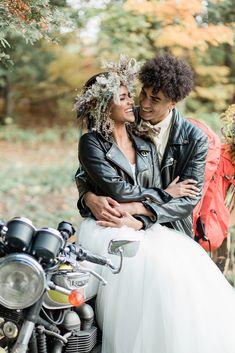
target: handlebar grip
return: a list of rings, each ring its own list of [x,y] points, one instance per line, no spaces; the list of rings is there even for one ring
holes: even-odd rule
[[[5,235],[7,231],[7,227],[5,223],[1,218],[0,220],[0,236],[1,236]]]
[[[86,250],[82,248],[79,248],[76,252],[78,262],[79,261],[81,261],[86,260],[93,263],[101,265],[107,265],[108,261],[108,259],[104,257],[94,254],[89,251]]]
[[[69,237],[75,234],[75,230],[72,224],[68,222],[64,221],[63,221],[58,224],[57,231],[58,229],[65,240],[66,241],[67,241]]]

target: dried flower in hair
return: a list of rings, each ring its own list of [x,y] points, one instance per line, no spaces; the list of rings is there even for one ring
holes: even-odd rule
[[[132,96],[134,95],[135,84],[135,80],[137,77],[139,69],[139,65],[135,59],[121,55],[118,63],[110,62],[106,62],[103,66],[107,72],[97,76],[95,81],[92,85],[85,89],[84,93],[76,97],[75,109],[77,110],[77,115],[79,119],[83,119],[87,121],[92,119],[94,127],[97,131],[101,132],[102,127],[109,126],[109,124],[105,123],[109,115],[108,110],[112,99],[116,104],[120,104],[119,91],[121,85],[125,85]],[[111,128],[104,128],[108,131],[111,131]]]

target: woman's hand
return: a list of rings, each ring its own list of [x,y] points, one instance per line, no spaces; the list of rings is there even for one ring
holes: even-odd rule
[[[194,185],[198,182],[192,179],[187,179],[183,181],[179,182],[178,183],[179,177],[178,175],[172,182],[171,182],[165,190],[168,194],[170,194],[173,198],[177,198],[186,196],[189,197],[194,198],[198,195],[199,189]]]
[[[127,226],[136,230],[138,230],[142,229],[143,225],[144,224],[140,221],[136,219],[127,212],[122,212],[122,216],[120,217],[118,217],[110,215],[109,220],[110,221],[96,221],[96,224],[105,227],[109,227],[120,228],[123,226]]]

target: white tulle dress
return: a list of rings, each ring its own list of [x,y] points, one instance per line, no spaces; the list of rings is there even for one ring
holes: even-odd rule
[[[103,332],[102,353],[235,353],[235,291],[200,245],[187,236],[157,224],[146,231],[135,231],[126,227],[120,229],[114,228],[104,228],[96,225],[95,220],[87,219],[82,222],[79,235],[79,244],[102,255],[107,255],[107,249],[110,238],[140,239],[140,246],[137,255],[132,258],[125,258],[121,273],[117,275],[112,274],[108,269],[96,265],[96,270],[106,278],[108,282],[107,286],[98,285],[98,281],[94,280],[90,283],[93,294],[97,291],[97,313],[99,324]],[[117,257],[112,257],[113,261],[118,261]]]

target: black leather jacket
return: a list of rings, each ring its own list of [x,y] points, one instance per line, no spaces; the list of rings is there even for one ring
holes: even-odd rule
[[[171,228],[181,231],[193,237],[192,214],[194,208],[200,199],[202,195],[206,157],[208,149],[208,142],[207,137],[201,130],[186,119],[181,116],[177,109],[173,109],[173,121],[167,145],[163,157],[161,165],[162,186],[165,188],[179,175],[181,181],[189,178],[197,181],[196,185],[200,190],[197,197],[195,199],[187,197],[173,199],[169,202],[160,206],[152,202],[146,202],[145,205],[151,209],[157,217],[157,222],[166,225]]]
[[[141,139],[141,143],[137,155],[143,155],[145,150],[140,148],[141,144],[145,149],[150,148],[151,152],[148,157],[153,158],[145,172],[145,178],[150,177],[150,182],[144,178],[136,177],[139,184],[146,188],[156,186],[166,188],[173,179],[178,175],[182,181],[188,178],[195,179],[200,190],[198,196],[194,199],[186,197],[175,199],[170,199],[169,195],[157,189],[160,199],[153,200],[154,198],[151,190],[141,196],[146,207],[150,209],[155,214],[157,222],[163,224],[192,236],[193,236],[192,225],[192,213],[193,209],[201,197],[204,175],[205,162],[208,146],[206,135],[194,125],[182,117],[178,111],[174,108],[173,113],[173,122],[167,146],[163,158],[161,166],[161,181],[158,169],[158,159],[153,145]],[[99,167],[100,179],[102,179],[103,185],[102,190],[98,190],[96,183],[99,180],[91,174],[87,176],[86,173],[94,161],[86,158],[87,151],[94,147],[94,141],[89,141],[85,134],[80,141],[80,161],[85,171],[80,167],[76,174],[76,181],[80,196],[78,202],[78,207],[82,216],[86,217],[90,215],[89,210],[83,206],[82,200],[84,194],[88,191],[92,191],[99,195],[106,195],[116,189],[112,181],[108,189],[106,177],[107,169]],[[133,184],[133,180],[128,172],[129,168],[121,167],[127,163],[127,161],[120,151],[113,160],[108,159],[108,152],[111,147],[113,152],[116,152],[114,145],[107,141],[97,147],[103,151],[95,161],[95,163],[98,167],[104,159],[116,169],[117,174],[122,171],[121,177],[125,177],[125,182]],[[123,184],[123,187],[118,189],[117,196],[108,194],[118,201],[123,202],[131,201],[132,188],[128,185],[127,194],[122,201],[120,198],[128,184]],[[145,225],[149,226],[152,222],[148,219],[145,219]],[[141,190],[141,186],[134,186],[134,190]],[[137,110],[137,120],[138,118],[138,108]],[[139,139],[135,137],[136,142]]]
[[[131,167],[127,159],[114,143],[97,132],[93,132],[82,135],[79,144],[79,158],[82,168],[79,168],[76,175],[76,179],[80,197],[78,203],[78,207],[82,216],[85,217],[90,216],[89,212],[82,204],[82,195],[89,190],[84,190],[84,182],[90,191],[98,195],[109,196],[120,202],[142,201],[151,200],[156,204],[161,205],[166,202],[170,201],[172,197],[161,189],[161,178],[159,165],[155,147],[152,143],[146,141],[141,138],[129,133],[136,150],[136,174],[137,186],[135,183]],[[146,228],[152,224],[151,220],[146,217],[138,216],[143,222]]]

